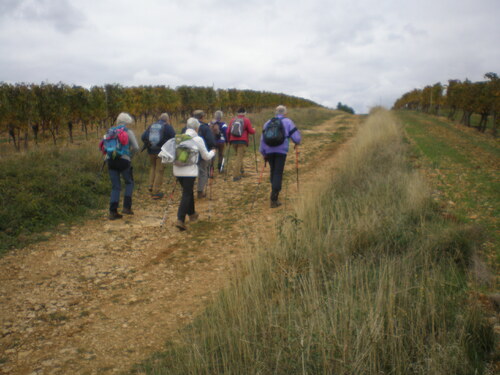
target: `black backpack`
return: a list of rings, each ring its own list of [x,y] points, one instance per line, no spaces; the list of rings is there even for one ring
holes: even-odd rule
[[[265,128],[263,132],[263,139],[265,144],[271,147],[279,146],[284,143],[285,139],[285,129],[281,119],[277,117],[275,117],[270,120],[268,124]]]

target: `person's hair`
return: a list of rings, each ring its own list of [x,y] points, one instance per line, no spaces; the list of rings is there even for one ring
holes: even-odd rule
[[[238,109],[237,113],[240,114],[245,114],[246,112],[245,108],[242,107]]]
[[[200,125],[199,121],[196,118],[192,117],[188,119],[186,125],[188,129],[192,129],[196,131],[197,131]]]
[[[159,118],[159,120],[167,122],[169,121],[169,117],[168,113],[162,113]]]
[[[222,120],[223,114],[224,113],[220,110],[217,110],[214,114],[215,120],[219,121]]]
[[[127,113],[123,112],[117,116],[116,123],[116,125],[129,125],[133,123],[134,122],[133,118]]]
[[[287,109],[284,105],[280,105],[276,107],[276,114],[283,115],[285,115],[287,113]]]
[[[203,110],[195,110],[193,113],[193,117],[199,120],[203,118],[204,117],[204,113]]]

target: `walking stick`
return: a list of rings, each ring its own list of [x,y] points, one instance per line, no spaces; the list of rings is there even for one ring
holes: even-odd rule
[[[253,138],[254,152],[255,159],[256,171],[258,174],[258,165],[256,153],[256,145],[255,134],[253,134]]]
[[[101,179],[103,174],[104,167],[106,163],[107,159],[104,159],[100,169],[99,175],[99,179]]]
[[[210,165],[209,178],[209,193],[208,216],[208,220],[212,219],[211,218],[211,210],[212,192],[212,186],[213,182],[212,181],[214,178],[214,169],[213,164]]]
[[[297,182],[297,191],[299,191],[299,154],[298,145],[295,145],[295,158]]]
[[[222,158],[221,166],[219,172],[220,173],[222,173],[224,171],[225,161],[225,157]]]
[[[253,210],[255,202],[256,198],[260,185],[262,181],[263,173],[267,163],[267,159],[266,161],[265,159],[264,164],[261,170],[257,185],[254,195],[254,196],[252,203],[252,207],[251,207]]]
[[[229,146],[226,155],[226,160],[227,160],[224,172],[224,179],[225,181],[227,177],[227,173],[229,166],[229,160],[231,145],[231,143],[229,143]]]
[[[171,193],[168,198],[167,203],[167,205],[165,209],[163,217],[161,222],[160,227],[163,227],[166,221],[167,215],[168,210],[171,203],[172,203],[174,194],[176,189],[177,183],[177,182],[174,176],[173,178],[174,180],[174,186]]]

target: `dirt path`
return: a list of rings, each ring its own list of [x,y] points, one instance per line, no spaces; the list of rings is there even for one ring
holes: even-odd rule
[[[118,221],[108,221],[105,216],[71,229],[70,233],[57,235],[50,240],[11,253],[0,259],[0,374],[109,374],[121,372],[162,348],[165,341],[202,311],[207,301],[222,288],[238,262],[252,256],[251,245],[272,240],[276,221],[291,209],[297,196],[294,155],[290,153],[286,168],[288,177],[281,195],[287,204],[282,208],[271,210],[268,203],[269,185],[267,177],[260,188],[254,210],[250,210],[258,179],[252,152],[249,148],[246,158],[247,177],[238,182],[218,176],[213,181],[212,200],[196,201],[201,221],[189,226],[189,231],[180,233],[173,227],[179,196],[175,196],[164,229],[159,227],[167,200],[153,201],[143,191],[134,195],[134,215]],[[340,129],[347,137],[358,126],[358,117],[350,117],[347,126],[345,116],[338,116],[311,130],[304,131],[305,141],[301,151],[301,194],[306,194],[308,184],[314,183],[314,177],[333,167],[340,144],[327,134]],[[311,151],[317,152],[319,146],[327,157],[320,167],[311,168]]]

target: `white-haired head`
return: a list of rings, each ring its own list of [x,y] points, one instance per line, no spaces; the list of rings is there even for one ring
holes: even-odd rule
[[[166,122],[169,122],[169,117],[168,113],[162,113],[159,118],[159,120]]]
[[[125,125],[127,126],[133,123],[134,122],[133,118],[127,113],[123,112],[117,116],[116,123],[116,125]]]
[[[192,129],[196,131],[198,131],[198,129],[200,125],[199,121],[195,118],[192,117],[188,119],[186,125],[188,129]]]
[[[221,110],[217,110],[214,114],[214,117],[216,121],[221,121],[223,116],[223,112]]]
[[[280,105],[276,107],[276,111],[275,109],[277,115],[285,115],[287,113],[287,109],[284,105]]]

